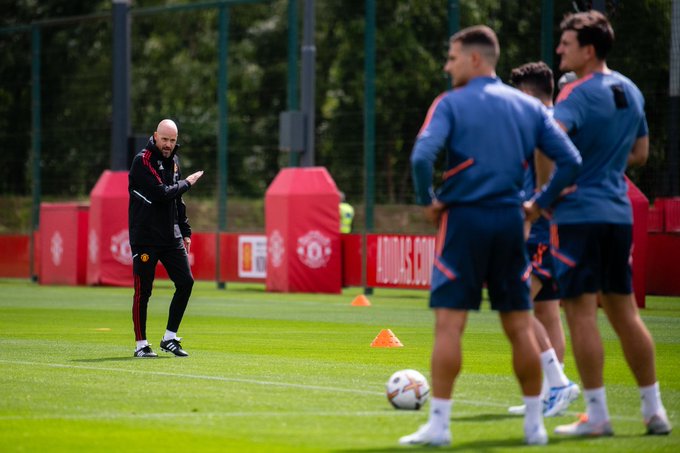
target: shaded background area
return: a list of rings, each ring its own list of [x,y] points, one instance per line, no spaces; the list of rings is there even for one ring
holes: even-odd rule
[[[133,18],[131,32],[132,66],[132,130],[139,140],[150,135],[161,118],[172,117],[179,123],[182,161],[185,174],[203,168],[207,173],[190,193],[189,213],[197,230],[213,230],[216,219],[218,114],[217,110],[218,22],[216,10],[158,13]],[[449,85],[442,70],[447,47],[448,12],[446,0],[382,0],[377,2],[375,230],[387,232],[419,232],[422,226],[414,201],[408,159],[413,142],[432,100]],[[110,164],[112,80],[112,30],[110,17],[48,27],[42,29],[42,195],[44,200],[85,199],[100,175]],[[263,224],[262,201],[266,188],[280,169],[289,165],[289,155],[278,152],[278,117],[286,109],[287,67],[287,0],[273,0],[267,3],[231,7],[228,66],[229,88],[228,229],[234,231],[260,229]],[[316,0],[316,165],[326,166],[357,211],[356,228],[363,227],[364,0]],[[647,166],[628,173],[650,200],[673,194],[669,183],[668,138],[676,124],[670,124],[669,68],[671,0],[606,1],[617,39],[608,64],[629,77],[643,90],[650,129],[650,158]],[[30,229],[31,163],[31,33],[0,34],[0,51],[4,58],[0,70],[0,209],[4,212],[0,232],[17,231],[26,232]],[[502,51],[497,74],[506,81],[512,67],[541,58],[541,2],[481,0],[460,2],[460,26],[486,23],[498,32]],[[111,11],[111,1],[0,1],[0,28],[44,19]],[[559,22],[564,13],[590,6],[588,1],[554,0],[554,44],[559,40]],[[132,8],[177,4],[184,1],[136,0]],[[552,69],[559,78],[557,55]]]

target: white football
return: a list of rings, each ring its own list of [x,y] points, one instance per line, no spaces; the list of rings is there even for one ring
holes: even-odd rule
[[[417,410],[421,408],[427,401],[430,391],[429,385],[426,379],[422,374],[415,370],[410,369],[406,369],[395,372],[389,379],[386,384],[386,392],[388,400],[396,409]]]

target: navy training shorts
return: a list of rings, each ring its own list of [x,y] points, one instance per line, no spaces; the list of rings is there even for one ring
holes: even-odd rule
[[[632,225],[599,223],[593,224],[564,224],[552,229],[551,242],[558,284],[564,298],[574,298],[586,293],[601,293],[632,294],[632,268],[631,264],[632,242]]]
[[[492,309],[500,311],[511,311],[528,310],[532,308],[529,292],[531,269],[526,250],[523,228],[523,214],[519,206],[498,207],[452,206],[445,212],[440,223],[431,283],[430,307],[469,310],[478,310],[481,304],[482,288],[486,281]]]

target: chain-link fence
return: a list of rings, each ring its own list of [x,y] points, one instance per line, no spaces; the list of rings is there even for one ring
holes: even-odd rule
[[[111,158],[112,44],[111,17],[91,13],[112,8],[109,1],[80,4],[84,18],[63,24],[41,25],[40,69],[41,79],[41,192],[44,198],[85,198],[103,170],[109,167]],[[218,42],[217,9],[132,15],[131,36],[132,64],[132,131],[138,142],[151,135],[159,120],[168,116],[179,122],[183,171],[207,170],[203,180],[192,191],[192,197],[210,198],[216,196],[218,111],[217,98]],[[376,74],[376,153],[375,198],[378,205],[404,205],[414,202],[408,159],[413,142],[432,100],[449,85],[441,70],[446,56],[449,3],[445,0],[386,0],[377,2]],[[228,198],[260,199],[279,169],[289,164],[289,155],[278,152],[278,118],[287,101],[287,0],[273,0],[265,3],[230,7],[228,74]],[[350,202],[360,207],[364,200],[364,0],[317,0],[316,165],[327,167]],[[671,19],[671,0],[604,1],[618,37],[608,65],[630,77],[644,92],[650,129],[651,151],[647,167],[629,173],[650,199],[669,193],[667,150],[671,130],[680,124],[670,124],[669,74]],[[4,58],[0,71],[0,197],[31,195],[31,65],[36,63],[29,30],[0,34],[0,50]],[[497,74],[506,81],[512,67],[541,58],[541,7],[546,1],[460,1],[460,26],[487,23],[499,33],[502,54]],[[588,2],[554,0],[553,48],[559,38],[559,22],[564,13],[588,7]],[[0,21],[0,28],[36,20],[18,13]],[[159,1],[135,1],[132,9],[160,5]],[[560,76],[557,56],[553,64],[556,78]]]

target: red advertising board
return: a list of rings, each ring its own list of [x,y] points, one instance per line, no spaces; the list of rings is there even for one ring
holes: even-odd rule
[[[132,286],[133,282],[132,269],[132,255],[129,243],[128,222],[128,173],[124,171],[112,171],[106,170],[102,174],[90,194],[90,212],[88,240],[87,283],[120,286]]]
[[[19,278],[30,278],[30,243],[28,235],[0,235],[0,250],[3,250],[0,254],[0,277]]]
[[[435,247],[435,236],[394,235],[376,235],[367,235],[367,286],[372,287],[414,288],[426,289],[430,287]]]
[[[238,234],[220,233],[220,276],[221,281],[259,282],[265,282],[266,278],[267,240],[266,235],[260,234]]]
[[[678,256],[680,256],[680,234],[649,233],[648,237],[649,243],[649,259],[647,263],[647,290],[648,294],[672,296],[680,296],[680,267],[678,263]]]

